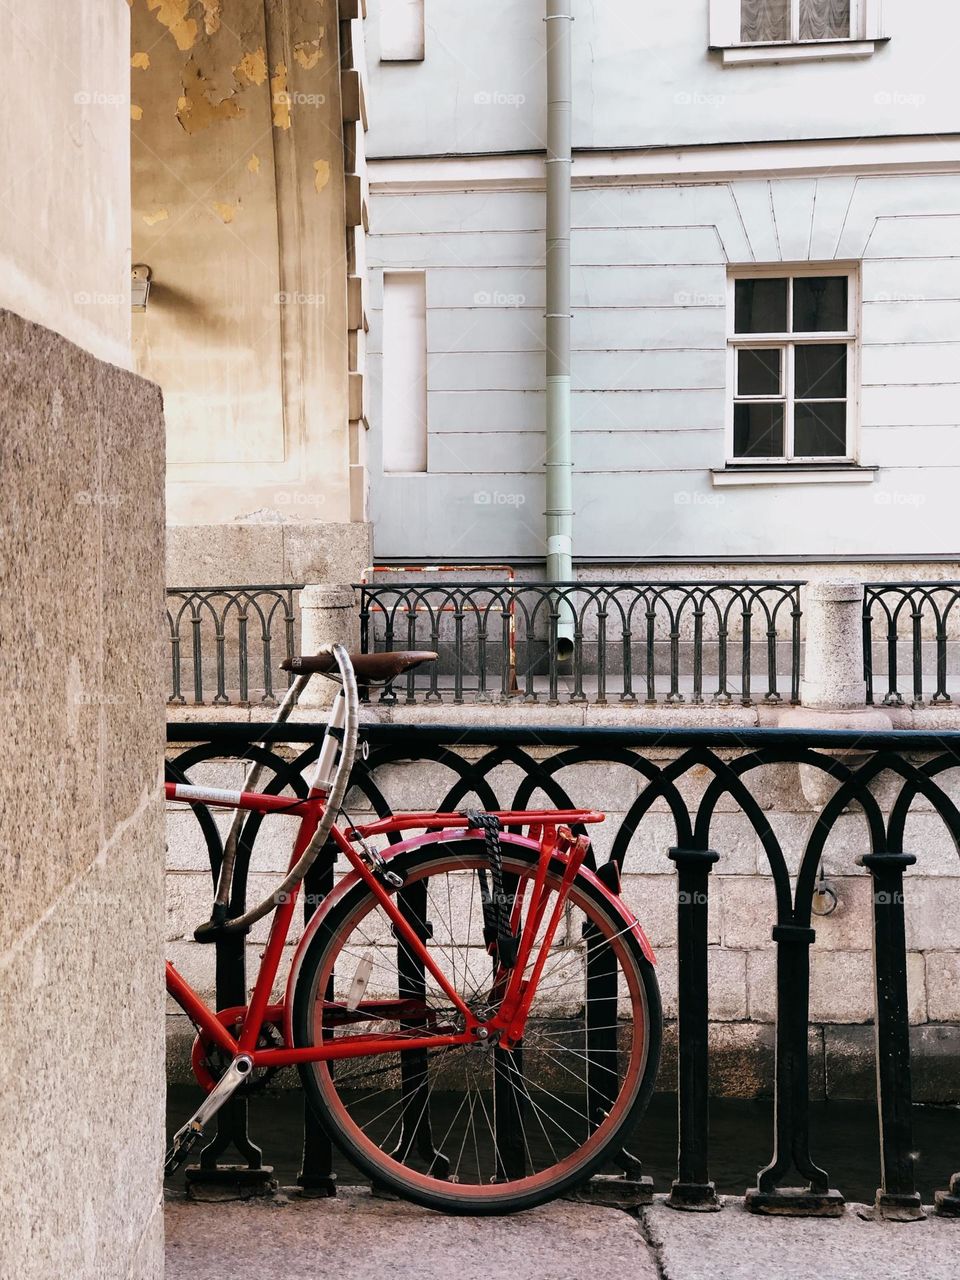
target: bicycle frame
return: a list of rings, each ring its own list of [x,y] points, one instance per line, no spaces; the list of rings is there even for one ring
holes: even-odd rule
[[[517,962],[510,975],[500,1010],[488,1023],[481,1023],[457,993],[363,855],[363,841],[372,837],[418,829],[435,831],[434,840],[444,833],[470,829],[466,815],[451,813],[402,813],[345,831],[334,824],[329,837],[349,862],[356,876],[367,884],[407,946],[429,972],[462,1018],[463,1030],[444,1035],[357,1034],[304,1048],[256,1048],[265,1022],[282,1023],[286,1005],[269,1004],[299,894],[299,885],[277,902],[254,988],[236,1037],[169,961],[166,966],[166,989],[199,1030],[231,1058],[246,1053],[255,1067],[276,1068],[302,1063],[473,1043],[495,1031],[501,1034],[506,1045],[518,1038],[568,891],[587,851],[586,838],[558,837],[558,829],[571,824],[602,822],[605,815],[591,810],[550,810],[542,811],[503,811],[497,813],[502,825],[542,830],[540,863],[520,941]],[[231,791],[167,782],[166,799],[264,814],[284,814],[301,819],[289,866],[294,867],[317,828],[325,808],[325,791],[313,786],[305,799],[291,799],[254,792]],[[530,981],[522,978],[546,907],[545,881],[548,862],[557,855],[567,855],[564,875]],[[402,1001],[373,1000],[370,1007],[395,1016]],[[522,899],[514,905],[514,929],[520,922]]]

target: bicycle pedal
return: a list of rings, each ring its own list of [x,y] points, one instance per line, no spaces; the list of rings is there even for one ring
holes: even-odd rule
[[[203,1127],[195,1123],[187,1123],[174,1137],[172,1146],[166,1156],[164,1166],[164,1176],[169,1178],[184,1163],[190,1152],[203,1135]]]

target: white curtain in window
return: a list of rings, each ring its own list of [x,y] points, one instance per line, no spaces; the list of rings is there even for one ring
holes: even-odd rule
[[[850,0],[800,0],[800,40],[844,39],[850,36]]]
[[[790,39],[790,0],[741,0],[741,41],[749,42],[785,41]]]

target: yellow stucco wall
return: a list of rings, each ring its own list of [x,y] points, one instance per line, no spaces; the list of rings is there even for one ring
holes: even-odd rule
[[[137,369],[163,386],[168,436],[168,521],[172,524],[225,523],[261,511],[299,519],[349,520],[346,289],[342,134],[336,0],[235,0],[133,0],[131,49],[133,260],[150,265],[153,282],[148,311],[132,318]]]

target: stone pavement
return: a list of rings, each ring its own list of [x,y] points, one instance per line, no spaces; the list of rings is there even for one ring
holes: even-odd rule
[[[560,1280],[658,1280],[657,1264],[634,1219],[621,1211],[560,1202],[522,1214],[497,1218],[453,1218],[397,1201],[373,1198],[366,1190],[341,1189],[333,1200],[292,1200],[287,1206],[258,1200],[241,1203],[168,1203],[166,1216],[167,1248],[166,1280],[362,1280]]]
[[[167,1257],[166,1280],[480,1280],[774,1280],[955,1280],[960,1272],[960,1222],[930,1217],[926,1222],[898,1224],[863,1219],[863,1206],[850,1205],[842,1219],[767,1219],[746,1213],[739,1198],[725,1198],[722,1213],[687,1214],[666,1208],[661,1197],[637,1219],[619,1210],[566,1201],[505,1219],[450,1218],[397,1201],[373,1198],[363,1189],[342,1188],[336,1200],[285,1200],[195,1204],[176,1199],[166,1205]]]
[[[660,1197],[653,1207],[641,1211],[644,1236],[654,1252],[661,1280],[802,1280],[955,1280],[960,1272],[960,1221],[930,1216],[924,1221],[900,1223],[873,1220],[870,1209],[850,1203],[841,1219],[766,1218],[746,1212],[741,1198],[723,1197],[724,1209],[719,1213],[684,1213],[667,1208]]]

